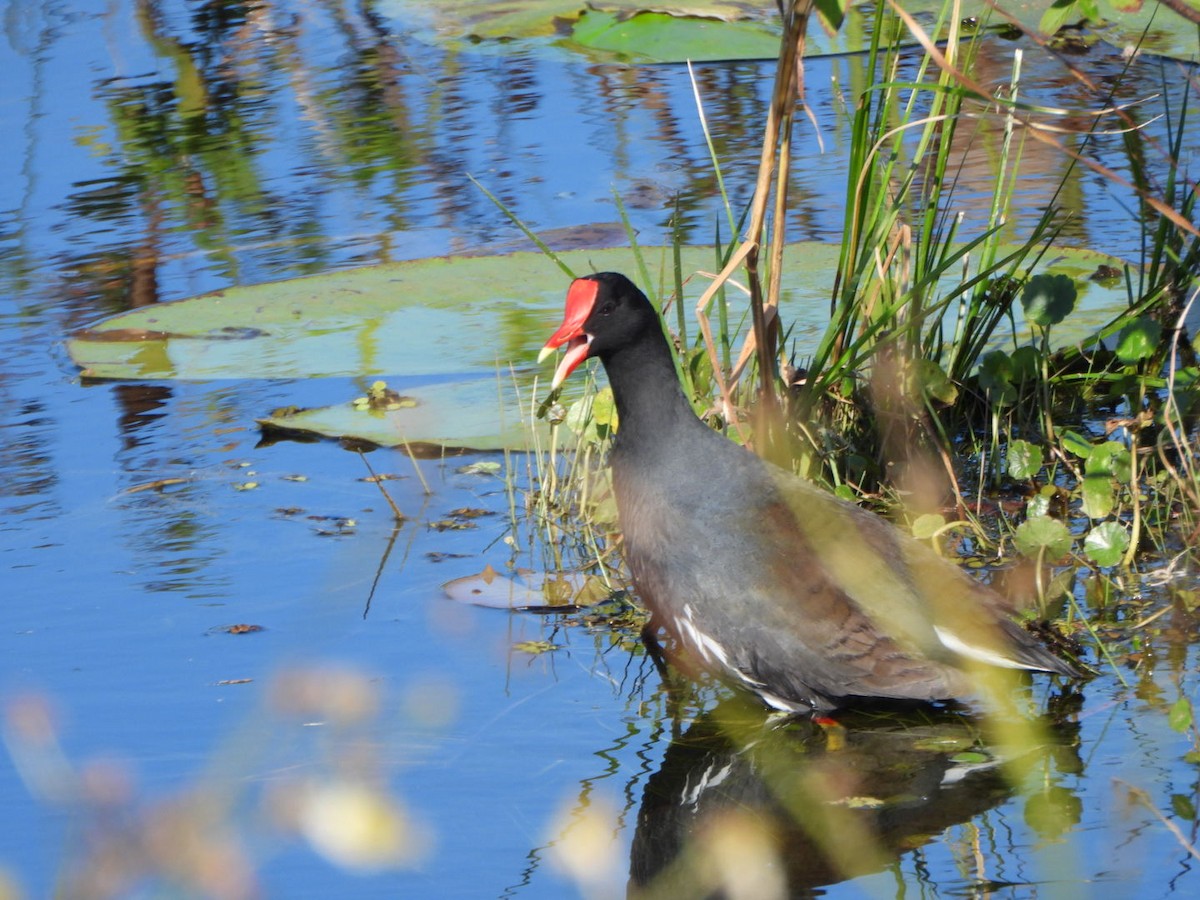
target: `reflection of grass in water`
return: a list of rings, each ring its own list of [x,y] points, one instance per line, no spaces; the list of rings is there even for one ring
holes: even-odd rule
[[[330,862],[352,872],[418,866],[430,848],[430,834],[389,789],[390,761],[381,756],[375,730],[383,698],[368,677],[341,669],[309,669],[282,673],[271,683],[258,716],[219,748],[196,781],[163,798],[140,795],[135,773],[115,761],[97,760],[77,765],[63,753],[53,707],[42,697],[28,696],[12,701],[6,709],[4,738],[19,774],[30,792],[72,822],[55,893],[73,897],[125,896],[148,889],[226,898],[262,896],[255,871],[288,844],[300,841]],[[415,685],[402,703],[411,720],[430,727],[444,726],[455,705],[450,685]]]

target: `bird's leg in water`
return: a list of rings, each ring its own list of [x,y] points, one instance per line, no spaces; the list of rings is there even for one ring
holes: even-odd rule
[[[658,626],[653,617],[642,627],[641,638],[651,658],[664,681],[669,681],[670,676],[668,663],[665,650],[658,638]]]

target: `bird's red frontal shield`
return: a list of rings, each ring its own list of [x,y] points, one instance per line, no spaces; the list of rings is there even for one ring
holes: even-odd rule
[[[539,361],[543,360],[555,349],[566,343],[567,349],[554,374],[551,385],[552,390],[557,389],[569,375],[588,355],[590,337],[582,329],[592,311],[599,288],[597,281],[585,278],[579,278],[572,282],[567,294],[564,321],[545,344],[539,356]]]

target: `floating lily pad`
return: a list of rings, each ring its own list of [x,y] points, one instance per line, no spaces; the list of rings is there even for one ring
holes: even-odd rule
[[[500,5],[492,0],[447,0],[434,4],[411,0],[384,0],[377,11],[394,18],[405,33],[425,41],[477,53],[511,53],[516,42],[525,50],[562,53],[581,52],[635,62],[681,62],[688,60],[774,59],[778,54],[781,26],[775,3],[750,4],[736,0],[588,0],[511,0]],[[1086,43],[1105,40],[1119,47],[1138,44],[1146,51],[1191,59],[1198,51],[1195,26],[1156,3],[1059,4],[1061,15],[1044,19],[1047,9],[1046,0],[1010,0],[1000,6],[1026,30],[1035,34],[1043,27],[1087,25],[1088,31],[1073,33],[1072,38]],[[868,47],[875,2],[849,2],[843,21],[835,28],[814,18],[808,27],[806,55],[810,57],[863,51]],[[968,0],[959,7],[960,18],[979,27],[1011,28],[1008,19],[994,14],[986,0]],[[904,3],[904,8],[926,29],[932,31],[943,4],[940,0]],[[933,38],[944,41],[946,33],[932,33]],[[1099,14],[1095,21],[1085,21],[1089,14]],[[969,36],[971,29],[964,26],[959,33]]]
[[[554,262],[536,251],[488,257],[435,258],[380,265],[273,283],[233,288],[185,300],[149,306],[110,318],[72,336],[66,348],[86,378],[135,380],[296,379],[319,377],[404,378],[403,396],[412,396],[416,404],[381,402],[358,409],[351,403],[263,417],[267,427],[338,437],[354,437],[385,445],[416,442],[481,449],[523,446],[535,377],[551,370],[535,366],[538,350],[560,322],[567,279]],[[827,324],[828,292],[834,280],[838,248],[830,244],[798,243],[786,248],[781,310],[798,354],[814,348]],[[1055,333],[1056,341],[1080,341],[1126,303],[1122,292],[1079,279],[1082,306]],[[632,249],[565,251],[559,258],[579,274],[598,270],[639,271]],[[707,285],[714,263],[711,247],[687,247],[680,254],[686,285],[687,319],[694,323],[693,305]],[[1089,251],[1064,251],[1046,264],[1077,277],[1112,259]],[[654,278],[672,270],[670,249],[642,248]],[[732,321],[746,323],[744,301],[731,289]],[[582,391],[582,378],[568,389]]]
[[[530,640],[518,642],[512,645],[514,650],[535,656],[561,649],[560,645],[558,645],[546,640]]]
[[[87,378],[141,380],[288,379],[339,376],[433,376],[471,380],[524,363],[532,366],[542,342],[560,321],[567,278],[553,262],[536,251],[485,257],[434,258],[371,266],[279,282],[231,288],[185,300],[145,307],[110,318],[71,336],[66,347]],[[800,351],[823,330],[839,248],[827,243],[790,244],[785,255],[783,312]],[[1056,335],[1061,341],[1084,336],[1083,326],[1100,324],[1125,304],[1124,292],[1079,280],[1080,306],[1067,321],[1077,330]],[[634,252],[628,248],[568,251],[559,257],[578,274],[601,270],[638,271]],[[687,292],[693,302],[707,283],[702,274],[714,270],[711,247],[685,247],[681,254],[684,273],[695,277]],[[1081,276],[1112,257],[1086,250],[1062,251],[1045,265],[1057,273]],[[670,271],[668,248],[642,248],[653,273]]]
[[[358,441],[385,447],[405,447],[421,457],[435,455],[446,449],[483,451],[526,448],[534,437],[534,428],[549,428],[538,421],[535,426],[530,416],[522,418],[513,385],[499,382],[494,377],[420,387],[407,392],[405,397],[412,402],[381,410],[362,409],[352,401],[325,407],[279,410],[256,420],[266,436],[293,437],[310,436]]]
[[[154,305],[116,316],[72,336],[66,348],[86,378],[136,380],[185,379],[189,380],[371,376],[493,377],[511,363],[533,363],[541,345],[561,320],[567,279],[555,263],[537,251],[485,257],[434,258],[367,267],[259,285],[236,287],[176,302]],[[798,244],[788,249],[786,295],[797,311],[809,310],[807,333],[822,324],[838,248],[824,244]],[[580,274],[598,270],[638,271],[634,253],[628,248],[564,252],[559,257]],[[713,270],[713,253],[709,247],[684,248],[682,259],[685,273]],[[643,248],[654,269],[657,261],[670,259],[665,248]]]
[[[779,54],[780,30],[772,24],[750,20],[728,21],[696,16],[682,16],[659,12],[640,12],[631,17],[599,10],[587,10],[575,24],[571,34],[573,41],[588,49],[606,51],[624,60],[637,61],[690,60],[699,61],[773,58]]]
[[[368,267],[274,283],[232,288],[173,303],[158,304],[114,317],[73,336],[67,348],[86,378],[163,379],[287,378],[402,374],[478,376],[508,365],[536,337],[561,309],[563,284],[561,272],[539,253],[520,253],[502,257],[438,258]]]
[[[511,53],[515,42],[522,50],[554,54],[577,54],[651,63],[758,58],[771,59],[778,55],[781,31],[777,9],[773,4],[751,4],[734,0],[679,0],[662,3],[631,0],[516,0],[499,5],[491,0],[455,0],[434,4],[408,0],[385,0],[380,11],[396,19],[396,27],[426,42],[473,53]],[[846,30],[832,31],[815,26],[810,29],[810,55],[847,51]],[[850,39],[862,46],[861,25]]]

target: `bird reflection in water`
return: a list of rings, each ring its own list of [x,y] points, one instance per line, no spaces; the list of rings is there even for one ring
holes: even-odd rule
[[[727,897],[781,898],[813,896],[819,887],[899,866],[904,855],[937,840],[942,833],[1016,798],[1022,778],[1038,772],[1038,787],[1024,801],[1024,819],[1044,838],[1078,823],[1079,803],[1061,786],[1050,787],[1058,775],[1078,770],[1077,725],[1067,720],[1079,697],[1070,692],[1053,697],[1039,723],[1040,743],[1004,760],[983,743],[983,723],[961,708],[927,706],[841,715],[836,723],[803,717],[771,718],[741,700],[726,701],[699,718],[671,742],[660,769],[646,782],[632,845],[628,894],[630,898]],[[994,889],[1003,886],[986,875],[992,864],[976,856],[976,872],[966,876],[972,889]],[[1044,793],[1057,801],[1049,822],[1042,799]],[[1019,871],[1022,866],[1010,860],[1004,871]]]

